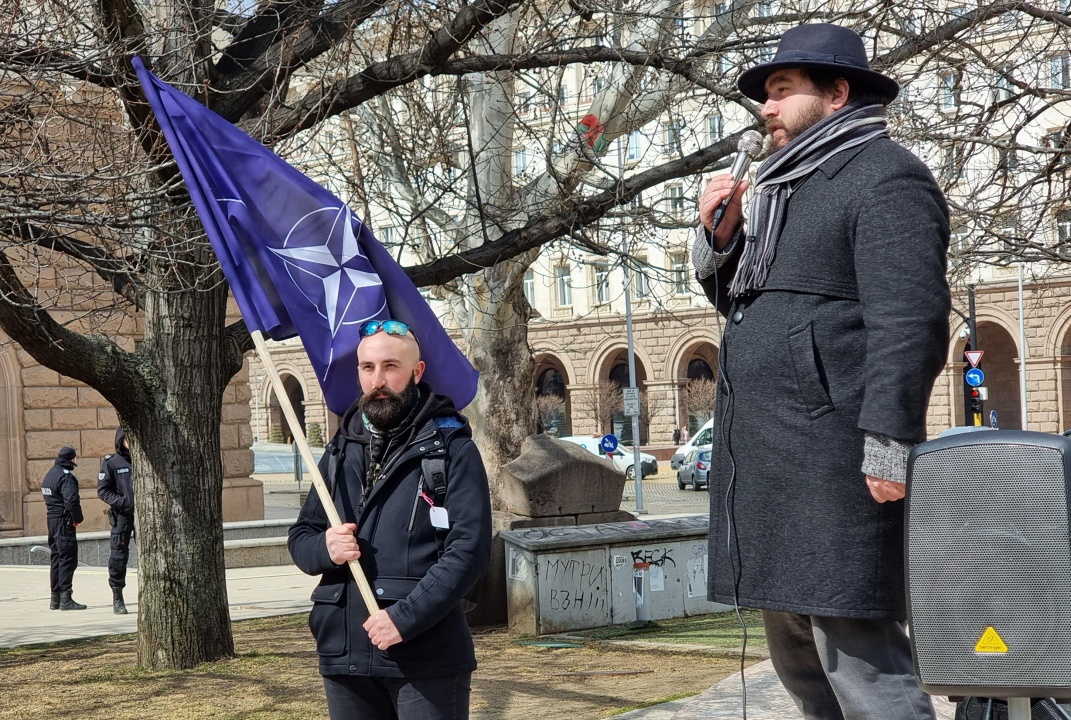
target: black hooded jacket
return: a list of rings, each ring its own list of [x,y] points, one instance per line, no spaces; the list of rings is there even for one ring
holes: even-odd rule
[[[134,493],[132,479],[132,471],[128,450],[122,446],[124,435],[122,427],[116,429],[115,440],[116,453],[104,457],[98,477],[97,493],[99,498],[111,507],[114,512],[133,518],[134,512]]]
[[[405,677],[435,677],[471,672],[476,666],[474,648],[460,602],[488,568],[491,546],[491,510],[486,472],[466,419],[458,414],[449,398],[435,394],[421,382],[421,401],[414,418],[391,442],[383,462],[381,477],[365,498],[364,479],[369,460],[371,434],[355,404],[347,412],[338,432],[326,449],[319,466],[343,521],[356,523],[361,565],[381,605],[386,609],[404,641],[382,652],[373,646],[362,626],[369,615],[348,567],[336,565],[329,558],[324,534],[330,524],[316,493],[310,494],[289,534],[289,550],[297,566],[307,574],[323,576],[312,597],[314,605],[308,622],[317,642],[321,674]],[[445,453],[447,491],[442,503],[449,516],[449,530],[438,530],[431,525],[430,508],[420,492],[433,493],[422,479],[422,457]]]
[[[80,499],[77,479],[72,471],[77,465],[71,460],[57,457],[54,465],[48,472],[42,482],[41,488],[46,506],[46,518],[67,518],[70,523],[82,523],[84,518],[80,503]]]

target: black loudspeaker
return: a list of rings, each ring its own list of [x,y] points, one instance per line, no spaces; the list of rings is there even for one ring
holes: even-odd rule
[[[1071,504],[1071,440],[1062,436],[1032,432],[999,430],[957,434],[918,445],[909,456],[907,505],[906,564],[910,629],[917,675],[924,690],[934,695],[1071,698]]]

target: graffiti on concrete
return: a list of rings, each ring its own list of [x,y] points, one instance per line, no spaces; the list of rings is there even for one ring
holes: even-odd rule
[[[566,556],[548,556],[540,558],[540,577],[545,580],[551,609],[578,612],[605,611],[607,607],[608,581],[606,567]]]

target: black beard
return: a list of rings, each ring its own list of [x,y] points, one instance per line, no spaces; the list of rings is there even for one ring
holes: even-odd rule
[[[405,390],[401,393],[397,393],[385,387],[371,393],[363,394],[359,401],[358,407],[372,425],[378,430],[388,431],[395,429],[404,420],[419,398],[419,392],[414,378],[411,377]],[[375,397],[382,394],[387,397]]]

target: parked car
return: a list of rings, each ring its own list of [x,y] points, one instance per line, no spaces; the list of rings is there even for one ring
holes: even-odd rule
[[[688,452],[677,471],[678,488],[682,490],[689,484],[695,492],[702,488],[709,487],[709,474],[712,451],[708,449],[695,448]]]
[[[672,457],[670,463],[672,469],[678,469],[681,463],[685,457],[691,450],[702,447],[711,446],[713,439],[713,429],[714,419],[712,418],[705,423],[687,442],[679,447]]]
[[[624,449],[619,446],[612,456],[612,460],[616,468],[625,473],[627,479],[634,480],[634,471],[633,466],[634,456],[631,449]],[[587,436],[568,436],[559,439],[563,441],[570,442],[581,446],[600,457],[607,458],[600,445],[601,437]],[[642,477],[647,477],[657,474],[657,459],[652,455],[640,452]]]
[[[982,431],[988,431],[996,429],[988,426],[955,426],[947,429],[940,433],[938,437],[945,437],[958,434]]]

